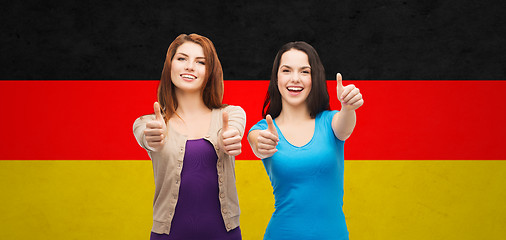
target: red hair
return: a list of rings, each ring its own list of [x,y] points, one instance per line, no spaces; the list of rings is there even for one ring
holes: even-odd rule
[[[216,50],[213,43],[206,37],[196,34],[181,34],[171,43],[167,51],[166,57],[163,68],[160,82],[158,88],[158,92],[157,97],[166,123],[175,112],[178,106],[177,99],[175,95],[175,87],[171,79],[171,64],[174,56],[179,46],[186,42],[192,42],[200,45],[203,49],[205,61],[205,75],[201,90],[201,95],[204,103],[209,109],[220,108],[224,105],[222,103],[224,88],[222,67],[218,58]]]

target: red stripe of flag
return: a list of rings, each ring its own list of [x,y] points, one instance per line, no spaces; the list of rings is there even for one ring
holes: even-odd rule
[[[503,125],[506,121],[506,81],[344,81],[344,85],[353,83],[360,88],[365,100],[364,106],[357,111],[358,121],[355,132],[345,145],[345,158],[351,160],[439,160],[506,160],[506,152],[503,138],[506,134],[506,129]],[[109,160],[148,159],[147,154],[137,145],[132,133],[132,123],[139,115],[152,113],[152,105],[156,98],[157,81],[0,81],[0,101],[2,133],[0,139],[0,160]],[[261,118],[260,114],[267,87],[268,81],[229,81],[225,82],[225,103],[242,106],[247,113],[247,130]],[[249,148],[249,144],[243,139],[243,152],[237,159],[256,159]],[[331,105],[335,110],[338,103],[335,97],[335,81],[328,81]]]

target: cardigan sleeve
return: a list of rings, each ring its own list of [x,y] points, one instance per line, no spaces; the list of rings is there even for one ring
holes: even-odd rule
[[[139,145],[148,151],[153,151],[154,149],[149,146],[148,146],[147,142],[145,138],[144,131],[146,128],[146,124],[147,122],[155,119],[155,115],[153,114],[149,114],[151,115],[145,115],[140,117],[136,119],[133,125],[133,132],[136,139]]]
[[[230,105],[226,107],[223,110],[227,112],[229,116],[229,126],[234,127],[238,130],[241,136],[241,138],[244,134],[246,122],[246,114],[244,110],[241,107],[237,106]]]

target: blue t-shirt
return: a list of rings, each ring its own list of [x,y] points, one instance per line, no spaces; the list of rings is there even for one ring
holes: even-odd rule
[[[324,111],[317,114],[315,121],[315,131],[311,140],[303,146],[297,147],[287,141],[274,121],[279,137],[279,141],[277,147],[278,151],[272,156],[262,160],[267,173],[270,179],[275,199],[275,210],[268,225],[264,236],[264,240],[299,239],[316,239],[320,240],[333,239],[348,239],[348,232],[342,207],[343,203],[344,155],[343,156],[344,142],[335,137],[331,124],[333,117],[338,111]],[[249,130],[267,130],[267,124],[264,118]]]

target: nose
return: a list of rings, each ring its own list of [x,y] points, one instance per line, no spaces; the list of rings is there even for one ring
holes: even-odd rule
[[[292,74],[291,79],[292,81],[296,82],[300,81],[300,77],[299,73],[298,73],[294,71]]]
[[[185,66],[185,70],[193,70],[194,66],[194,63],[191,61],[187,61],[186,65]]]

